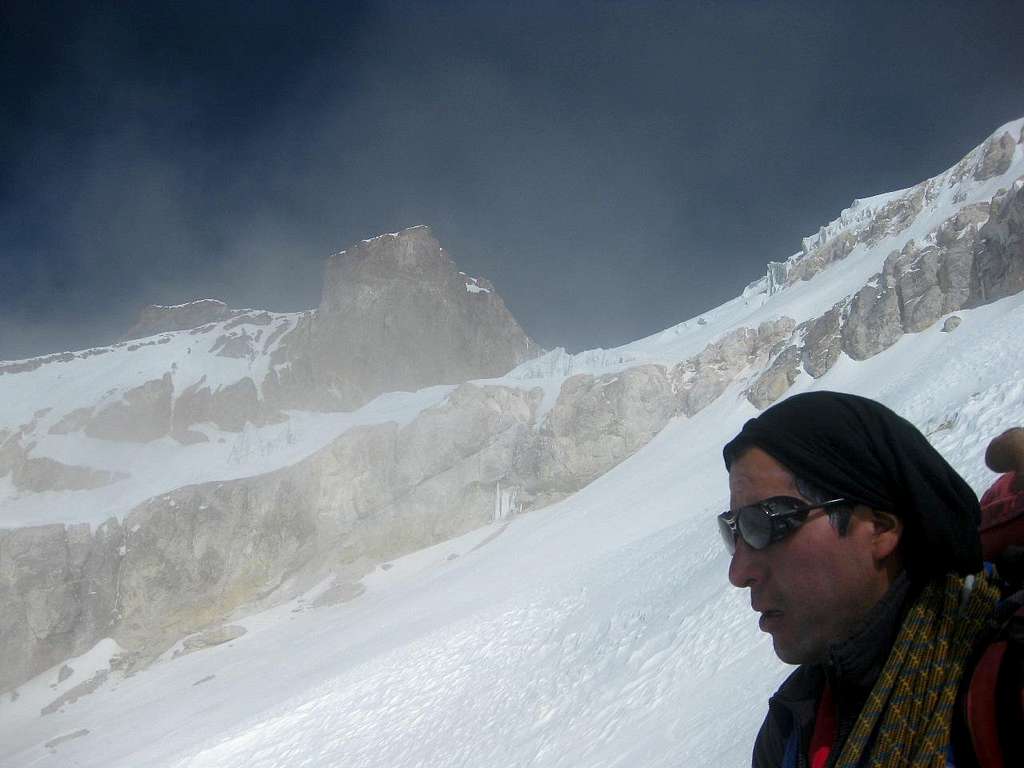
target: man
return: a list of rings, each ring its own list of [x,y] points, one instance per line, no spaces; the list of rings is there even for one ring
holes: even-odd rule
[[[732,557],[728,577],[735,586],[748,589],[762,631],[770,633],[777,656],[786,663],[799,665],[769,702],[769,712],[756,738],[753,766],[945,766],[950,749],[954,704],[976,640],[981,637],[999,592],[976,573],[983,567],[978,534],[979,508],[975,494],[914,426],[880,404],[861,397],[829,392],[815,392],[792,396],[749,421],[723,451],[729,475],[730,507],[718,520]]]

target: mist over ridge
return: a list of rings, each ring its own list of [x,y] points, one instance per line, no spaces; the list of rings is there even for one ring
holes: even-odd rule
[[[303,11],[184,5],[150,11],[70,9],[58,16],[45,3],[14,9],[10,26],[20,31],[2,53],[11,118],[1,131],[11,159],[0,176],[0,360],[100,344],[133,323],[140,306],[216,296],[232,306],[295,312],[316,305],[323,259],[351,242],[427,222],[463,270],[492,280],[527,333],[545,347],[611,347],[656,331],[734,297],[772,259],[781,260],[854,198],[908,186],[948,166],[999,124],[1021,114],[1020,52],[1009,31],[1021,27],[1020,10],[1006,5],[865,7],[798,5],[775,8],[576,4],[526,11],[494,5],[381,3]]]

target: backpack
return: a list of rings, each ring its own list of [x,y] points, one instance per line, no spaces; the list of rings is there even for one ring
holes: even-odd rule
[[[1003,594],[989,631],[975,653],[972,670],[962,690],[959,712],[959,735],[954,724],[954,742],[971,743],[975,764],[980,768],[1018,768],[1024,765],[1024,491],[1015,491],[1016,473],[1006,473],[983,495],[980,532],[987,571],[1002,583]],[[962,757],[955,763],[966,768],[971,762]]]

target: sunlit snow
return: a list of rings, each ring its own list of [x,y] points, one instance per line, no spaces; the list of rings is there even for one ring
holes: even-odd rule
[[[744,764],[768,695],[786,671],[758,631],[744,595],[726,585],[726,562],[712,518],[728,496],[718,449],[755,411],[733,388],[692,419],[678,418],[637,454],[568,500],[409,556],[365,578],[366,592],[347,604],[314,609],[302,600],[235,621],[250,632],[229,644],[161,662],[127,680],[113,676],[100,690],[54,714],[40,717],[35,695],[0,702],[0,735],[12,766],[566,766],[716,766]],[[1024,361],[1008,340],[1024,324],[1024,295],[961,313],[964,323],[952,335],[931,328],[860,364],[844,358],[826,376],[803,387],[847,389],[881,398],[930,432],[936,445],[979,490],[993,478],[981,462],[986,440],[1024,413]],[[90,732],[47,749],[46,741],[83,730]]]

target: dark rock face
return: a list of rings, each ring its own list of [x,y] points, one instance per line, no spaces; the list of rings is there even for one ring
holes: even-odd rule
[[[12,481],[17,489],[35,492],[93,489],[107,485],[128,476],[123,473],[105,471],[83,466],[69,465],[44,457],[26,459],[15,467],[12,474]]]
[[[213,628],[189,637],[184,642],[181,650],[175,652],[174,657],[176,657],[230,642],[245,635],[247,631],[244,627],[237,625],[227,625]]]
[[[111,519],[92,534],[87,526],[54,525],[0,532],[0,668],[0,692],[65,658],[86,650],[102,637],[113,636],[124,648],[150,658],[181,636],[201,629],[240,605],[260,600],[290,578],[307,588],[334,567],[396,556],[470,530],[494,518],[496,483],[505,482],[519,454],[530,449],[536,433],[532,427],[543,392],[464,384],[444,404],[426,411],[404,428],[388,423],[349,430],[320,452],[298,464],[254,478],[186,487],[138,505],[121,524]]]
[[[12,530],[0,530],[0,617],[0,641],[4,662],[0,667],[0,690],[4,690],[69,657],[86,651],[100,638],[106,636],[112,627],[116,577],[120,561],[121,528],[116,521],[109,521],[92,536],[88,525],[52,525]]]
[[[994,137],[985,144],[981,161],[975,171],[974,176],[976,180],[981,181],[1001,175],[1006,172],[1012,161],[1015,145],[1013,138],[1007,131],[998,137]]]
[[[805,256],[794,263],[786,273],[785,281],[787,285],[791,285],[801,280],[808,280],[832,263],[846,258],[857,244],[857,239],[852,233],[845,231],[833,238],[824,240],[808,251]]]
[[[31,423],[16,431],[0,431],[0,477],[10,475],[12,484],[19,490],[34,493],[50,491],[79,490],[91,489],[108,485],[126,477],[124,473],[101,470],[85,466],[69,465],[47,457],[29,457],[36,444],[32,439],[23,444],[26,431],[31,431]]]
[[[139,319],[126,335],[125,339],[134,339],[165,332],[191,329],[208,323],[226,320],[234,314],[223,302],[213,299],[205,299],[174,306],[150,305],[141,310]]]
[[[805,370],[812,376],[817,378],[823,375],[836,363],[841,350],[841,326],[843,318],[843,312],[846,302],[844,301],[836,305],[821,317],[811,322],[807,327],[801,359]]]
[[[936,243],[943,247],[948,247],[961,238],[970,226],[979,227],[988,220],[990,213],[990,203],[984,202],[963,207],[940,226],[936,234]]]
[[[275,418],[275,414],[268,413],[265,402],[260,399],[254,381],[248,377],[213,391],[205,384],[205,378],[183,391],[175,401],[171,424],[171,435],[180,442],[188,444],[203,441],[205,437],[190,433],[189,427],[209,421],[224,431],[235,432],[242,431],[247,423],[258,425],[267,423]]]
[[[574,492],[614,466],[648,442],[679,411],[679,402],[664,366],[643,365],[614,374],[599,376],[581,374],[565,379],[556,403],[539,433],[535,448],[523,454],[517,472],[530,495],[563,494]]]
[[[158,439],[168,433],[171,421],[173,385],[170,373],[166,373],[161,379],[153,380],[126,392],[121,400],[100,409],[85,427],[85,433],[91,437],[132,442],[146,442]]]
[[[247,422],[261,424],[265,422],[265,413],[252,378],[246,377],[235,383],[219,389],[213,393],[210,399],[211,418],[222,430],[236,432],[243,430]]]
[[[171,425],[171,435],[180,435],[186,433],[191,425],[209,421],[212,421],[212,395],[209,386],[204,385],[207,377],[203,376],[201,380],[179,394],[174,403]]]
[[[759,325],[757,329],[745,328],[736,329],[705,348],[702,352],[673,368],[671,375],[674,389],[677,393],[682,412],[689,416],[696,413],[715,399],[746,370],[766,365],[795,329],[795,323],[791,318],[783,317]]]
[[[882,275],[876,275],[873,284],[868,284],[855,294],[850,302],[848,313],[842,329],[842,348],[853,360],[864,360],[893,345],[903,334],[898,295],[895,289],[890,287]]]
[[[92,416],[92,408],[82,408],[76,409],[66,414],[55,424],[49,430],[49,434],[67,434],[84,429],[88,424]]]
[[[800,348],[794,344],[783,349],[776,357],[768,368],[759,375],[747,392],[747,398],[749,402],[759,409],[763,409],[784,395],[791,385],[795,382],[799,375],[802,356]]]
[[[22,444],[22,431],[0,430],[0,477],[5,476],[17,468],[25,459],[25,450]]]
[[[954,238],[947,231],[945,236],[937,239],[943,245],[930,245],[918,249],[911,240],[900,253],[891,254],[885,265],[884,275],[887,283],[895,286],[900,302],[903,331],[918,332],[928,327],[940,317],[965,305],[970,298],[976,229],[971,225]]]
[[[384,391],[419,389],[427,385],[498,376],[541,352],[515,321],[490,283],[462,276],[426,226],[367,240],[331,257],[326,268],[322,302],[317,312],[290,332],[282,344],[289,371],[279,373],[264,385],[277,399],[305,407],[356,408]]]
[[[903,329],[908,332],[917,332],[928,327],[943,313],[944,295],[938,279],[938,274],[943,253],[937,246],[927,246],[919,251],[911,240],[899,254],[890,255],[884,269],[884,274],[893,275],[897,292],[900,298]]]
[[[992,201],[989,220],[979,231],[979,243],[974,262],[976,285],[973,303],[984,304],[1024,290],[1024,180],[1019,179],[1008,191],[998,195]]]
[[[888,203],[875,215],[866,231],[861,235],[861,239],[871,247],[884,237],[890,236],[903,231],[908,227],[922,210],[926,188],[922,185],[918,185],[908,193]]]
[[[226,335],[219,338],[210,351],[222,357],[254,359],[256,355],[255,344],[256,339],[243,332],[235,335]]]
[[[278,583],[284,571],[302,560],[301,552],[310,555],[316,527],[311,515],[310,488],[298,485],[289,477],[278,474],[259,478],[256,482],[215,484],[186,489],[144,503],[126,518],[123,562],[118,575],[117,610],[121,620],[117,637],[123,645],[138,647],[159,636],[158,626],[175,626],[182,630],[202,626],[268,585]]]

